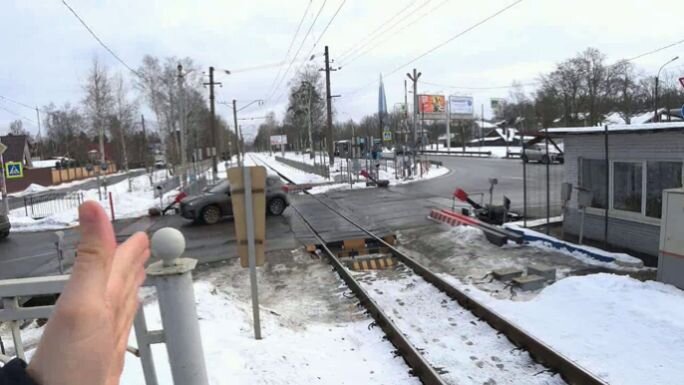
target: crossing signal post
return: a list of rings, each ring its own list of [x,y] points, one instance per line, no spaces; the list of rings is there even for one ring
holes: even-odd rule
[[[233,213],[238,252],[242,267],[249,267],[250,273],[250,282],[252,298],[254,330],[255,339],[261,339],[260,317],[259,312],[256,267],[265,264],[265,245],[266,233],[265,229],[266,209],[265,191],[266,187],[266,169],[262,167],[246,167],[242,166],[228,169],[228,177],[230,184]]]

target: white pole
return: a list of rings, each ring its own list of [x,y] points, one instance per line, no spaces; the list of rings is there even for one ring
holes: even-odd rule
[[[256,258],[254,220],[254,215],[252,203],[252,189],[251,170],[243,165],[243,180],[245,196],[246,220],[246,224],[248,248],[248,261],[250,273],[250,283],[252,302],[254,333],[255,339],[260,340],[261,338],[260,313],[259,314],[256,262]]]
[[[5,166],[3,156],[4,155],[0,154],[0,182],[2,200],[3,208],[2,213],[5,215],[9,215],[9,209],[7,192],[5,172]]]
[[[446,133],[447,139],[446,137],[447,148],[447,152],[450,152],[450,122],[451,118],[450,103],[450,96],[447,96],[447,100],[446,113],[447,114],[446,119]]]

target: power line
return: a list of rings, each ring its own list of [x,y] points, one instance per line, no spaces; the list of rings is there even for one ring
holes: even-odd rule
[[[403,68],[415,62],[448,44],[458,38],[464,35],[482,25],[491,20],[522,2],[524,0],[518,0],[514,2],[490,15],[478,22],[453,36],[416,57],[390,71],[386,76],[390,76]]]
[[[387,20],[379,25],[375,30],[356,43],[345,50],[343,52],[339,57],[340,61],[341,60],[353,51],[357,49],[360,45],[370,39],[379,31],[386,25],[393,21],[397,17],[403,13],[406,10],[415,4],[417,0],[413,0],[403,8],[400,10]]]
[[[302,41],[283,75],[278,84],[271,94],[267,99],[267,104],[271,100],[274,95],[281,86],[283,81],[287,76],[287,74],[291,68],[294,62],[299,54],[312,30],[322,11],[324,7],[328,0],[324,0],[315,17],[308,29]]]
[[[325,34],[327,30],[342,8],[346,2],[346,0],[343,0],[340,4],[335,12],[327,24],[319,37],[314,44],[312,48],[312,52]]]
[[[403,64],[395,68],[384,76],[386,78],[390,76],[408,65],[409,65],[426,56],[456,39],[464,35],[510,9],[522,2],[524,0],[518,0],[514,2],[490,15],[469,27],[462,31],[452,36],[443,42],[431,48],[425,52]],[[378,80],[373,80],[349,93],[348,95],[355,94],[369,86],[375,84]]]
[[[288,49],[284,58],[283,59],[283,64],[286,62],[289,55],[296,39],[303,24],[303,22],[307,15],[312,3],[312,0],[310,0],[299,22],[295,32],[290,42]],[[282,65],[281,65],[269,89],[269,95],[274,88],[274,87],[279,77],[282,72]]]
[[[628,59],[624,59],[623,61],[630,62],[641,58],[664,50],[681,44],[684,43],[684,40],[680,40],[678,41],[659,48],[641,54]]]
[[[23,115],[16,112],[7,108],[4,106],[0,105],[0,109],[1,109],[9,113],[18,117],[23,120],[26,120],[30,122],[34,125],[37,123],[33,120],[24,116]]]
[[[139,77],[143,77],[131,67],[124,61],[111,49],[102,41],[88,25],[65,0],[62,0],[62,2],[71,12],[87,30],[98,43],[106,50],[118,61],[134,74]]]
[[[371,41],[372,44],[357,52],[357,54],[345,62],[343,66],[348,66],[359,58],[363,56],[370,51],[375,47],[384,42],[394,37],[430,14],[445,5],[449,0],[444,0],[436,6],[420,15],[419,16],[392,33],[391,35],[379,41],[373,42]],[[378,38],[391,30],[391,28],[382,34],[377,37]]]
[[[3,99],[16,104],[23,107],[30,109],[34,111],[36,107],[29,106],[29,105],[24,103],[7,97],[0,95],[0,99]]]
[[[435,86],[442,87],[454,89],[473,90],[488,90],[505,89],[514,88],[520,86],[524,87],[527,86],[533,86],[542,83],[538,81],[526,83],[521,83],[513,84],[505,86],[498,86],[476,87],[460,86],[456,86],[424,81],[420,83]]]

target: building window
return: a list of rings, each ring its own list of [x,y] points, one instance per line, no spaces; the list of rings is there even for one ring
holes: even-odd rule
[[[683,162],[661,162],[649,161],[647,164],[646,202],[646,216],[656,218],[661,218],[662,202],[662,191],[666,189],[673,188],[682,187],[682,174]]]
[[[613,209],[639,213],[642,213],[642,184],[643,186],[642,171],[643,167],[641,163],[625,162],[614,162],[613,167]]]
[[[605,160],[587,159],[580,159],[580,163],[581,167],[579,184],[581,188],[588,190],[592,193],[592,201],[590,207],[604,209],[607,207],[606,196],[607,196],[606,185],[606,173],[607,173]]]

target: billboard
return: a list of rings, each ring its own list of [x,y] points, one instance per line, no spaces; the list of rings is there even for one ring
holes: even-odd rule
[[[474,108],[473,107],[473,98],[470,96],[449,96],[449,106],[451,118],[460,119],[473,119]]]
[[[490,106],[494,115],[502,115],[504,107],[505,101],[505,99],[496,98],[492,98],[490,101]]]
[[[445,114],[446,108],[445,97],[441,95],[419,95],[419,101],[420,113],[429,114]]]
[[[270,144],[271,146],[275,146],[286,145],[287,143],[287,136],[285,135],[273,135],[271,136],[270,137]]]

